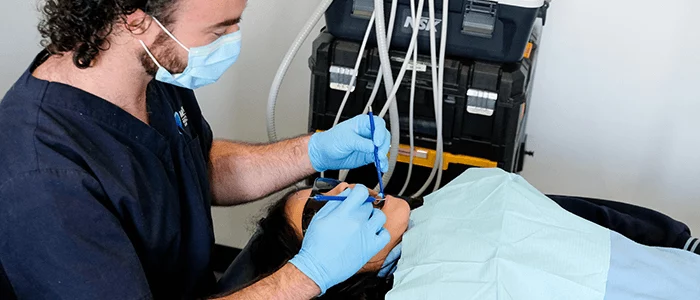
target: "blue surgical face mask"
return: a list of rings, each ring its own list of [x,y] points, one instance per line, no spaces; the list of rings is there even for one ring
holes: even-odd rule
[[[183,44],[157,20],[152,18],[162,29],[168,35],[189,53],[187,66],[181,74],[172,74],[161,65],[146,46],[144,42],[140,41],[149,56],[158,67],[156,75],[156,80],[189,89],[194,89],[211,84],[217,81],[223,74],[237,59],[240,53],[241,47],[241,30],[222,36],[212,43],[201,47],[188,48]]]

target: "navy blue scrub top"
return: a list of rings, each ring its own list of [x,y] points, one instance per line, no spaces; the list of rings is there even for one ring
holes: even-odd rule
[[[209,293],[215,283],[210,264],[210,254],[214,243],[208,170],[209,154],[212,143],[212,131],[202,116],[193,91],[154,81],[148,85],[147,98],[150,126],[104,99],[67,85],[39,80],[30,73],[47,58],[43,51],[0,102],[0,287],[22,299],[178,299],[199,297]]]

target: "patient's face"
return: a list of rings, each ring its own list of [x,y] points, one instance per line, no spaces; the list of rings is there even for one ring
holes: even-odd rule
[[[389,196],[386,196],[385,201],[381,209],[387,218],[384,228],[388,231],[391,237],[389,244],[370,260],[359,272],[363,272],[378,271],[391,250],[401,242],[402,235],[407,229],[409,218],[410,208],[407,202],[401,199]],[[286,208],[287,216],[291,225],[295,228],[299,236],[303,236],[302,229],[302,216],[304,208],[311,194],[312,189],[306,189],[296,193],[289,198],[286,204]],[[324,195],[337,195],[346,189],[354,187],[354,185],[343,183]],[[370,195],[377,197],[377,193],[369,189]]]

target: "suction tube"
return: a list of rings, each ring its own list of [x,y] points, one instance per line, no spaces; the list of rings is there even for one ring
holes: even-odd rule
[[[365,114],[368,112],[369,108],[373,103],[377,95],[384,75],[380,69],[377,76],[368,102],[363,112]],[[394,27],[396,18],[396,13],[398,1],[392,1],[392,5],[390,14],[389,25],[387,36],[387,40],[390,41],[392,40]]]
[[[390,94],[394,86],[393,78],[388,50],[389,48],[387,39],[384,17],[384,4],[383,0],[374,0],[375,8],[375,12],[377,16],[375,23],[376,33],[382,72],[384,77],[385,89],[387,96],[387,100],[391,99]],[[399,146],[400,132],[398,108],[394,100],[389,109],[390,120],[391,142],[391,148],[389,154],[389,170],[383,175],[384,186],[387,186],[393,174],[397,162]],[[392,5],[397,2],[397,0],[393,0]]]
[[[396,83],[390,93],[384,106],[379,115],[382,118],[387,112],[391,104],[393,104],[397,93],[411,59],[411,55],[417,47],[417,41],[418,31],[414,30],[412,33],[411,40],[407,51],[401,68],[396,79]],[[418,22],[422,17],[423,0],[420,0],[419,2],[420,12],[419,10],[418,15],[414,20],[414,28],[417,28],[419,23]]]
[[[389,22],[389,26],[387,33],[387,40],[391,41],[393,35],[393,31],[396,18],[396,13],[398,4],[398,0],[393,0],[391,8]],[[375,81],[373,89],[370,97],[368,102],[363,111],[363,114],[367,114],[369,108],[372,104],[379,90],[379,87],[383,78],[383,74],[380,70]],[[344,182],[347,177],[349,170],[340,170],[339,175],[339,180]],[[369,32],[373,24],[370,22],[366,31]],[[376,8],[373,13],[376,21],[377,12]],[[383,117],[384,113],[380,116]],[[394,134],[392,131],[392,137]]]
[[[344,108],[355,85],[357,76],[368,40],[374,24],[376,14],[373,12],[372,14],[362,42],[354,68],[354,72],[351,78],[348,90],[346,92],[339,109],[334,120],[333,126],[338,124]]]
[[[270,90],[268,98],[267,115],[267,127],[268,137],[271,142],[277,141],[277,136],[275,122],[275,110],[278,94],[284,77],[290,66],[292,61],[298,52],[300,48],[316,24],[323,16],[325,12],[333,1],[334,0],[323,0],[321,3],[313,13],[296,38],[290,47],[278,69]]]
[[[443,112],[444,90],[444,71],[446,48],[447,32],[448,20],[449,0],[443,0],[443,13],[442,18],[443,20],[442,25],[440,49],[438,82],[439,84],[439,112],[436,116],[438,140],[440,141],[441,145],[439,156],[440,160],[440,166],[437,173],[437,179],[433,191],[437,191],[439,188],[441,183],[443,172],[443,158],[444,156],[442,144],[443,138]]]
[[[434,30],[430,30],[430,41],[431,63],[431,72],[433,84],[433,98],[436,123],[438,120],[438,113],[440,109],[439,105],[441,101],[438,94],[438,83],[436,49],[435,33]],[[425,183],[412,197],[419,197],[427,190],[435,176],[437,169],[442,167],[440,163],[442,159],[442,148],[443,146],[440,131],[437,135],[436,151],[437,153],[435,162],[428,179]],[[434,28],[435,20],[435,14],[434,1],[428,1],[429,13],[429,24],[430,28]]]
[[[409,135],[410,143],[409,164],[405,182],[399,193],[399,196],[403,196],[411,180],[414,160],[415,153],[414,136],[414,112],[415,90],[417,71],[417,44],[413,51],[413,64],[410,95],[409,106]],[[416,18],[416,9],[415,0],[411,0],[411,15],[414,21],[414,25],[413,30],[414,32],[418,31],[415,20],[421,18]],[[418,8],[422,11],[423,7],[422,0]]]

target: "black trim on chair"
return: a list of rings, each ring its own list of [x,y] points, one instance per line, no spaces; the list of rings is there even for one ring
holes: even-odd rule
[[[547,196],[566,210],[580,217],[616,232],[639,244],[654,247],[661,247],[692,250],[693,245],[688,245],[691,232],[687,225],[672,218],[660,212],[626,203],[590,198],[553,195]]]
[[[214,272],[220,273],[224,273],[239,254],[243,250],[241,249],[218,244],[215,244],[211,256],[211,266]]]
[[[217,283],[217,286],[214,292],[214,296],[221,297],[229,295],[236,291],[246,287],[253,283],[257,278],[258,273],[256,270],[251,257],[252,247],[255,240],[263,233],[258,228],[247,244],[228,267],[226,271]]]

